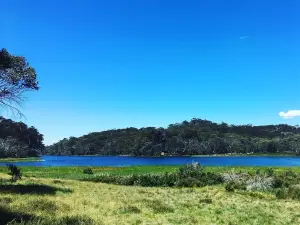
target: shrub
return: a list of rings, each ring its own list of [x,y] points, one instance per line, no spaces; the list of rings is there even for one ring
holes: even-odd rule
[[[198,187],[202,186],[200,181],[194,178],[190,177],[186,178],[184,178],[177,181],[175,185],[178,187]]]
[[[300,200],[300,185],[293,185],[289,187],[287,191],[288,195],[289,198],[297,200]]]
[[[268,168],[266,171],[266,175],[270,177],[270,176],[274,176],[274,170],[272,168]]]
[[[294,172],[290,170],[287,171],[281,174],[275,176],[274,179],[273,187],[276,188],[287,188],[293,185],[300,183],[300,179],[299,175]]]
[[[191,163],[193,164],[188,164],[183,167],[179,168],[178,173],[179,177],[182,178],[189,178],[187,177],[200,178],[204,173],[203,168],[201,167],[199,163]]]
[[[7,164],[7,169],[8,167],[9,173],[7,174],[11,175],[11,181],[14,182],[20,179],[21,179],[22,175],[21,173],[21,169],[16,166],[17,165],[11,164]]]
[[[225,190],[229,192],[233,192],[235,190],[246,190],[246,184],[241,182],[237,182],[232,181],[228,182],[225,186]]]
[[[229,192],[234,192],[235,190],[235,183],[232,181],[228,183],[225,185],[225,190]]]
[[[279,188],[281,189],[277,189],[275,193],[276,197],[279,199],[283,199],[287,198],[287,189],[285,188]]]
[[[93,172],[91,168],[89,166],[87,169],[86,167],[83,171],[84,174],[93,174]]]
[[[125,176],[107,175],[99,175],[96,177],[82,179],[88,181],[109,183],[123,185],[132,185],[153,187],[157,187],[161,186],[166,187],[171,187],[175,186],[180,187],[200,187],[210,185],[218,184],[223,182],[222,177],[217,174],[209,172],[208,173],[204,172],[202,167],[198,164],[194,164],[190,165],[187,165],[180,169],[176,172],[172,173],[158,174],[143,174],[137,175],[137,174]]]

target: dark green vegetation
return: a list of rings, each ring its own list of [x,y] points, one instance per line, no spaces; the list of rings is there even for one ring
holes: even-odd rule
[[[21,122],[15,122],[11,120],[0,117],[0,158],[6,158],[10,157],[12,158],[35,157],[39,155],[43,150],[45,148],[43,142],[43,135],[39,133],[37,129],[33,127],[29,127],[25,124]]]
[[[0,50],[0,110],[8,109],[14,114],[23,115],[18,108],[22,103],[24,99],[23,96],[26,91],[39,90],[37,75],[34,68],[30,66],[25,57],[11,55],[6,49]],[[17,157],[21,158],[26,157],[36,157],[44,147],[43,142],[43,136],[33,127],[28,127],[25,123],[17,122],[1,117],[0,118],[0,158],[13,157]]]
[[[281,199],[286,198],[300,200],[300,176],[299,169],[285,169],[259,168],[255,170],[255,168],[232,168],[223,168],[203,167],[196,163],[183,166],[173,172],[157,173],[147,173],[120,175],[116,174],[104,173],[94,176],[86,177],[80,180],[87,181],[99,182],[122,185],[128,185],[150,187],[201,187],[213,185],[224,184],[225,190],[229,192],[234,192],[235,190],[255,192],[256,191],[270,193]]]
[[[11,175],[11,180],[12,182],[16,182],[18,180],[22,178],[21,169],[16,166],[17,165],[12,164],[8,164],[7,167],[9,171],[9,175]]]
[[[209,185],[214,185],[222,183],[222,178],[220,174],[211,172],[207,172],[197,163],[186,165],[178,169],[178,171],[172,173],[156,174],[134,174],[125,176],[107,175],[99,175],[95,177],[91,178],[87,178],[83,179],[89,181],[109,183],[123,185],[131,185],[153,187],[201,187]]]
[[[163,153],[169,155],[198,155],[217,154],[240,153],[244,154],[248,153],[255,154],[299,154],[300,150],[300,130],[298,127],[286,125],[277,125],[259,126],[245,125],[237,126],[224,123],[218,124],[210,121],[198,119],[192,119],[190,122],[186,121],[176,124],[171,124],[167,129],[150,127],[138,129],[134,128],[130,128],[91,133],[78,138],[72,137],[68,139],[64,139],[46,148],[46,154],[53,155],[123,155],[146,156],[158,156]]]

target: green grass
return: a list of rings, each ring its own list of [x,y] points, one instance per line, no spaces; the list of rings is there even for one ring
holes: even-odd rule
[[[3,183],[12,187],[16,185],[27,187],[28,190],[33,189],[32,193],[21,194],[15,191],[16,187],[4,190],[0,188],[0,224],[5,224],[15,218],[14,225],[23,220],[22,224],[45,224],[49,225],[78,224],[163,224],[201,224],[205,225],[220,224],[300,224],[300,202],[292,200],[277,200],[273,195],[261,193],[237,191],[232,193],[226,192],[223,186],[213,186],[201,188],[151,188],[128,186],[121,186],[71,180],[43,178],[25,178],[16,184],[9,184],[7,175],[0,174]],[[44,191],[35,193],[36,186],[41,186]]]
[[[26,158],[0,158],[0,162],[29,162],[40,161],[42,160],[38,157],[28,157]]]
[[[274,193],[250,192],[239,190],[232,192],[226,192],[223,184],[200,188],[177,188],[121,186],[77,180],[102,174],[121,175],[172,172],[176,171],[180,166],[134,166],[132,167],[91,167],[94,173],[91,175],[82,173],[85,167],[21,167],[24,178],[16,183],[10,183],[6,167],[0,167],[0,224],[5,224],[15,219],[14,224],[62,225],[67,224],[137,224],[201,224],[205,225],[218,224],[300,224],[300,201],[289,199],[277,199]],[[249,172],[255,174],[256,170],[264,171],[269,167],[205,167],[205,171],[216,172]],[[300,174],[300,167],[273,167],[274,173],[281,173],[289,169]]]
[[[91,167],[94,173],[91,175],[82,173],[85,167],[28,167],[21,167],[22,169],[23,176],[28,177],[44,178],[65,179],[72,179],[74,180],[96,176],[99,174],[122,175],[141,174],[146,174],[150,173],[153,174],[169,172],[175,172],[180,166],[140,166],[118,167]],[[207,172],[249,172],[254,174],[258,169],[263,171],[271,167],[263,167],[259,166],[255,167],[235,166],[204,166]],[[287,170],[291,170],[295,172],[300,173],[300,167],[272,167],[275,173],[281,173]],[[0,166],[0,173],[7,173],[7,168],[4,166]]]

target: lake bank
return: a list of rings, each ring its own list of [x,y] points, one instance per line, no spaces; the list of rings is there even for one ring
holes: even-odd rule
[[[29,157],[27,158],[0,158],[0,162],[39,162],[43,160],[39,157]]]

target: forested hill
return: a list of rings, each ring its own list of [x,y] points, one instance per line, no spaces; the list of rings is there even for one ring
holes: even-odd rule
[[[9,119],[6,119],[0,116],[0,158],[9,157],[24,157],[31,156],[29,157],[38,156],[42,152],[45,147],[43,143],[43,135],[39,133],[37,129],[33,127],[29,127],[25,124],[21,122],[15,122]]]
[[[91,133],[78,138],[72,137],[68,139],[64,139],[50,146],[46,147],[46,154],[53,155],[121,155],[152,156],[163,154],[167,155],[184,155],[215,154],[238,153],[292,153],[296,154],[300,153],[300,128],[283,124],[279,125],[254,126],[250,125],[229,125],[225,123],[218,124],[207,120],[195,119],[191,120],[169,125],[167,129],[161,128],[148,127],[139,129],[135,128],[130,128],[104,131]]]

